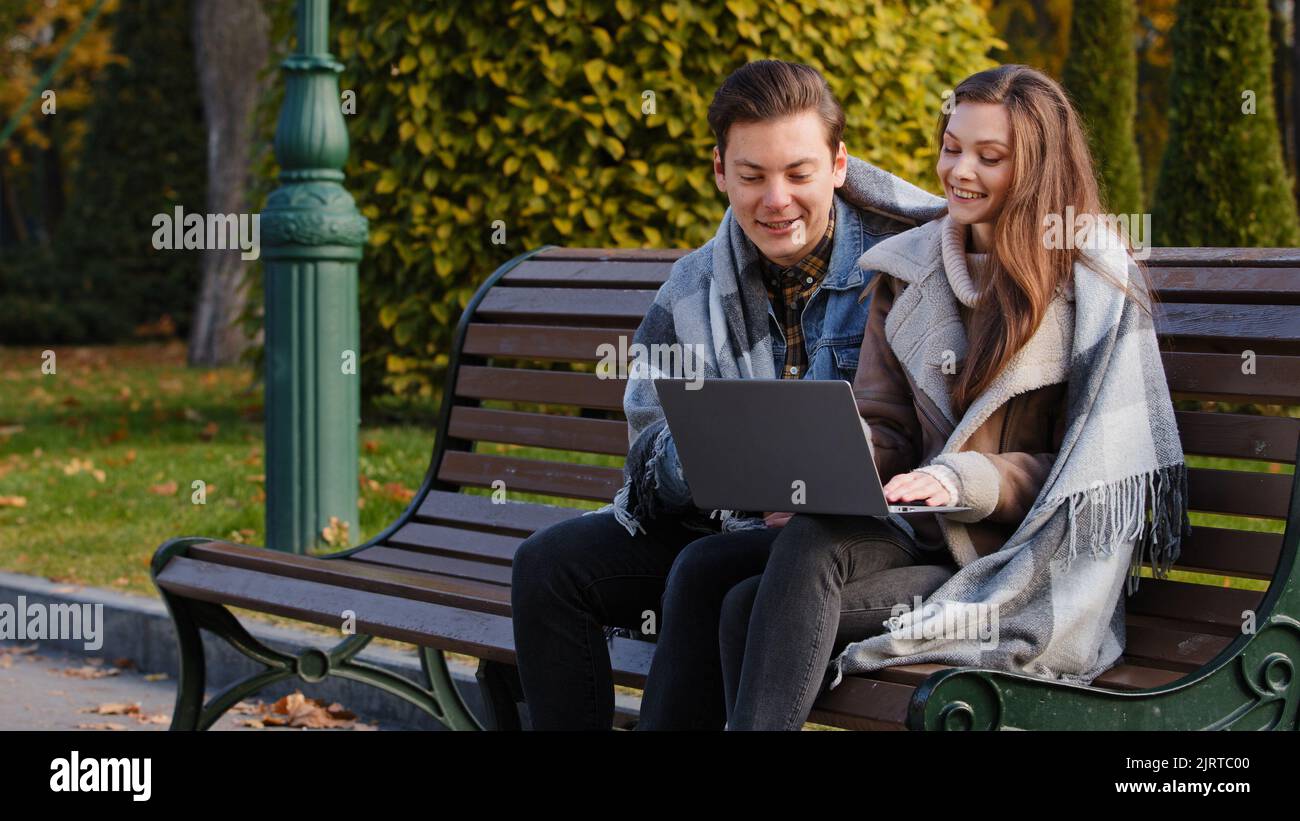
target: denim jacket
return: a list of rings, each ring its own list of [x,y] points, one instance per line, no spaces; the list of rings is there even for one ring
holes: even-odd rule
[[[821,284],[803,308],[801,320],[808,358],[805,379],[840,379],[852,382],[856,371],[871,300],[858,301],[858,295],[869,282],[857,262],[862,253],[883,239],[911,228],[911,224],[874,212],[861,210],[846,202],[838,194],[834,197],[836,224],[828,270]],[[672,437],[666,426],[660,434],[665,456],[657,462],[656,477],[662,502],[672,508],[687,508],[693,505]],[[769,325],[777,371],[781,370],[786,350],[785,337],[775,312],[769,303]],[[693,255],[683,258],[687,263]]]

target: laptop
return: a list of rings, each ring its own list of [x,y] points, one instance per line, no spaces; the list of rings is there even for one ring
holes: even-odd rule
[[[884,516],[894,513],[941,513],[963,511],[967,506],[888,505],[849,383],[843,380],[722,379],[654,379],[655,384],[694,503],[702,509]]]

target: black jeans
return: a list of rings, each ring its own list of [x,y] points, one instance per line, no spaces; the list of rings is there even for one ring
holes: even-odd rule
[[[722,729],[738,688],[750,607],[775,544],[799,544],[844,533],[797,524],[806,518],[856,522],[868,528],[883,524],[876,519],[794,516],[785,527],[704,535],[667,522],[647,522],[647,533],[630,536],[611,513],[577,517],[534,534],[521,545],[515,557],[512,585],[513,620],[519,672],[535,729],[610,729],[613,716],[613,683],[602,624],[640,629],[647,622],[646,611],[652,611],[659,638],[642,701],[639,729]],[[873,604],[890,600],[909,603],[911,594],[928,595],[952,572],[929,565],[910,567],[918,560],[900,548],[903,559],[884,550],[883,566],[909,566],[876,582],[854,580],[845,587],[843,625],[835,637],[841,646],[883,628],[889,604],[880,616]],[[880,532],[904,540],[906,535],[886,524]],[[827,603],[819,596],[809,607],[823,609]],[[868,558],[855,565],[862,572],[872,565]],[[724,687],[725,672],[733,678]]]
[[[913,538],[887,521],[870,517],[795,515],[772,546],[764,573],[734,585],[724,599],[719,632],[729,730],[754,729],[797,730],[803,725],[827,682],[828,662],[849,643],[885,632],[885,623],[896,604],[912,609],[914,595],[925,599],[957,571],[947,555],[930,559],[915,550]]]
[[[537,532],[520,544],[512,564],[512,618],[519,673],[534,729],[612,729],[614,705],[612,671],[603,626],[625,627],[640,631],[649,624],[661,635],[665,622],[661,601],[675,560],[689,545],[717,546],[721,552],[749,557],[745,577],[763,570],[751,557],[763,556],[780,529],[704,534],[684,528],[670,518],[645,522],[646,532],[630,536],[611,513],[578,516]],[[718,609],[727,589],[716,590],[708,645],[685,642],[675,645],[677,651],[661,662],[657,651],[650,678],[671,674],[671,685],[665,688],[660,703],[675,725],[721,727],[726,718],[717,639]],[[760,551],[732,549],[739,543],[762,545]]]

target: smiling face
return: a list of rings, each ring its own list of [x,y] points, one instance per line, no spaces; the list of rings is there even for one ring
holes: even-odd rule
[[[1010,118],[1005,106],[1000,103],[960,102],[954,109],[943,136],[943,142],[936,171],[947,198],[949,213],[957,223],[981,227],[980,234],[990,237],[992,225],[1002,210],[1012,179],[1012,143]]]
[[[779,119],[734,124],[727,130],[725,162],[715,146],[714,165],[716,185],[729,196],[734,218],[766,258],[783,266],[793,265],[813,250],[826,232],[834,189],[844,184],[848,156],[842,141],[833,157],[827,144],[827,129],[815,110],[810,110]]]

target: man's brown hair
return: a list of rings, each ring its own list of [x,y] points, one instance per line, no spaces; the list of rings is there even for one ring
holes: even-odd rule
[[[808,110],[815,110],[825,124],[828,144],[832,157],[836,154],[845,127],[845,114],[821,73],[808,65],[768,59],[751,62],[741,67],[728,76],[717,90],[709,107],[707,119],[714,133],[720,154],[725,161],[727,133],[732,124],[756,122],[796,115]]]

